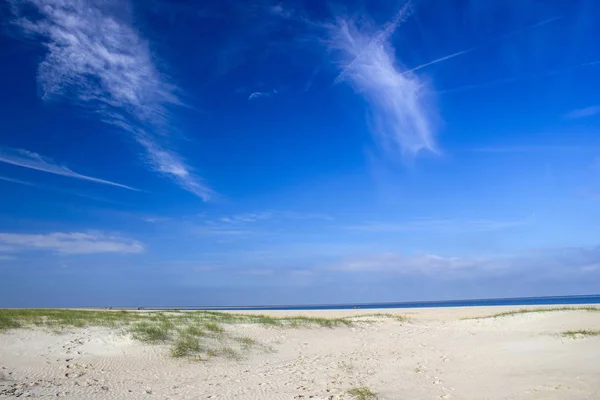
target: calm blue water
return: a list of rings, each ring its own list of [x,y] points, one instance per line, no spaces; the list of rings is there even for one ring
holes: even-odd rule
[[[177,309],[200,310],[330,310],[353,309],[408,308],[441,307],[482,306],[533,305],[565,305],[588,304],[600,304],[600,295],[584,295],[580,296],[529,297],[517,298],[483,299],[439,301],[405,302],[392,303],[340,304],[304,305],[253,306],[225,306],[221,307],[215,306],[199,306],[143,307],[146,309]]]

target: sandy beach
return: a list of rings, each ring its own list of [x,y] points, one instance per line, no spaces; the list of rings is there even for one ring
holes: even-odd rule
[[[569,331],[600,331],[600,313],[587,311],[558,311],[509,315],[492,318],[465,319],[492,315],[525,307],[464,307],[455,308],[380,310],[304,311],[270,311],[263,314],[279,317],[286,315],[335,318],[352,317],[353,325],[331,327],[285,327],[254,324],[227,324],[223,327],[228,334],[252,338],[253,347],[238,358],[216,357],[203,361],[172,357],[166,345],[141,343],[129,335],[107,327],[65,328],[60,333],[44,328],[9,329],[0,334],[0,397],[61,397],[77,399],[349,399],[359,398],[400,399],[600,399],[600,336],[592,334],[564,334]],[[360,317],[379,312],[393,315]],[[392,316],[407,316],[407,321]]]

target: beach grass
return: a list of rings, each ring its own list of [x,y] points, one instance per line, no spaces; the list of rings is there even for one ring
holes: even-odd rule
[[[244,324],[284,328],[309,328],[316,327],[325,328],[346,327],[361,323],[375,322],[372,317],[396,319],[400,321],[403,317],[390,314],[372,314],[361,316],[341,318],[332,318],[297,316],[288,316],[276,317],[260,314],[252,314],[209,311],[144,311],[98,310],[48,309],[0,309],[0,332],[10,329],[39,327],[46,328],[58,333],[68,328],[99,327],[106,327],[124,334],[128,334],[136,340],[150,344],[161,344],[170,346],[172,356],[177,357],[186,357],[198,359],[208,359],[212,357],[220,357],[239,359],[242,354],[253,348],[269,349],[250,337],[237,337],[228,333],[226,327],[233,324]]]
[[[600,330],[577,330],[573,331],[566,331],[561,334],[565,336],[573,338],[577,338],[593,336],[600,336]]]
[[[349,389],[347,393],[353,397],[357,400],[373,400],[377,398],[376,394],[369,388],[367,387],[359,387],[357,388]]]
[[[585,307],[553,307],[545,308],[523,309],[516,310],[503,312],[486,316],[463,318],[468,320],[477,319],[498,318],[507,317],[525,314],[538,313],[542,313],[564,311],[581,311],[596,312],[600,312],[600,307],[583,306]]]
[[[202,349],[199,338],[196,336],[184,333],[178,337],[171,347],[171,353],[173,357],[182,357],[191,356],[200,353]]]

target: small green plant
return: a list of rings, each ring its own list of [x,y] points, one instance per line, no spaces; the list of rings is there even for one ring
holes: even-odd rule
[[[600,336],[600,330],[578,330],[574,331],[567,331],[563,332],[563,336],[574,338],[590,336]]]
[[[198,338],[194,336],[184,334],[179,336],[172,348],[171,353],[173,357],[181,357],[190,356],[197,353],[201,352],[201,347]]]
[[[0,332],[1,332],[8,329],[14,329],[22,327],[22,325],[19,321],[6,316],[0,316]]]
[[[207,323],[203,325],[205,330],[216,333],[220,333],[224,332],[224,331],[223,327],[215,323]]]
[[[141,322],[136,324],[132,327],[131,332],[134,338],[143,342],[151,343],[165,341],[170,338],[170,333],[171,327],[169,324],[161,323]]]
[[[357,400],[372,400],[377,399],[377,397],[375,393],[371,391],[371,389],[367,387],[358,387],[360,388],[355,388],[348,390],[348,394],[352,396]]]
[[[206,336],[206,332],[202,329],[197,326],[191,325],[186,327],[185,327],[182,333],[191,336],[195,336],[199,337]]]
[[[234,339],[239,342],[244,348],[249,348],[254,345],[258,343],[257,342],[255,339],[248,337],[238,337]]]

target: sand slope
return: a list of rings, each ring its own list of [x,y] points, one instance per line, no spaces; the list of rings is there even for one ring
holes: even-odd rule
[[[229,325],[225,329],[257,339],[266,349],[250,351],[242,360],[216,359],[205,362],[193,362],[170,358],[166,347],[139,344],[126,336],[101,328],[72,329],[59,335],[38,329],[9,331],[0,335],[0,396],[15,397],[61,396],[77,399],[328,399],[351,399],[346,390],[366,385],[382,399],[600,399],[600,337],[567,338],[559,334],[565,330],[600,329],[600,313],[569,311],[528,314],[492,319],[462,320],[464,316],[490,314],[505,308],[480,308],[397,310],[391,312],[411,316],[411,322],[382,319],[375,323],[361,324],[351,327],[299,329],[264,327],[256,325]],[[337,316],[362,313],[353,311],[298,312],[293,314]]]

